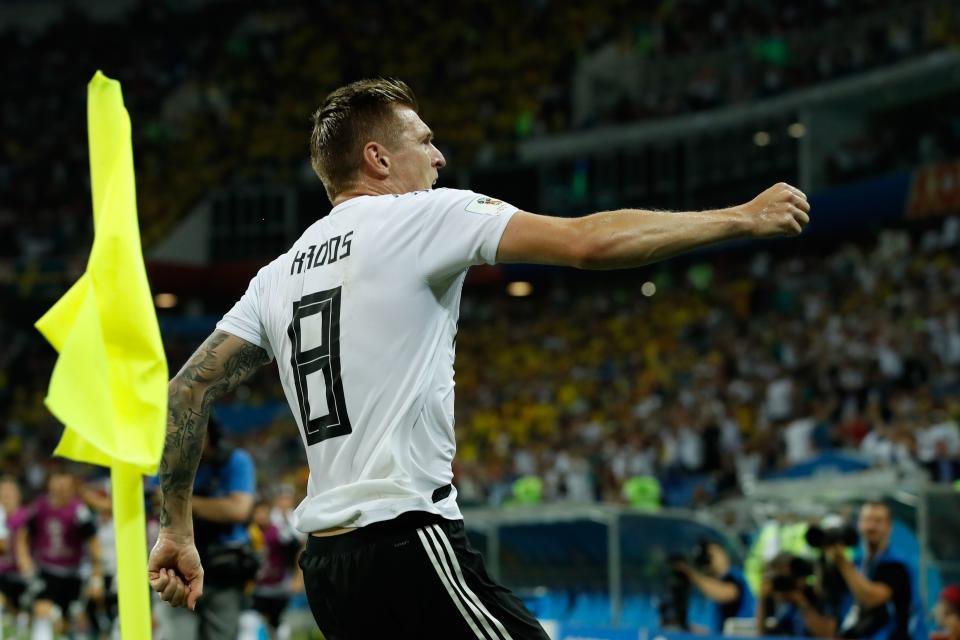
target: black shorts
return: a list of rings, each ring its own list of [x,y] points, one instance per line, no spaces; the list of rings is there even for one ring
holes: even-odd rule
[[[11,609],[19,609],[21,598],[26,590],[27,583],[19,574],[13,573],[4,573],[0,575],[0,595],[2,595],[6,606]]]
[[[43,583],[43,588],[37,596],[36,600],[50,600],[59,607],[64,617],[68,616],[71,604],[79,600],[82,589],[82,581],[80,577],[70,576],[61,576],[40,570],[39,576]]]
[[[280,627],[280,619],[289,602],[289,596],[272,596],[258,595],[254,592],[251,607],[261,615],[270,627],[275,628]]]
[[[494,582],[486,573],[481,556],[468,544],[462,521],[451,521],[424,512],[410,512],[390,521],[372,524],[353,532],[327,537],[311,536],[299,561],[311,610],[326,640],[364,640],[370,638],[426,638],[498,640],[550,640],[538,621],[510,591]]]

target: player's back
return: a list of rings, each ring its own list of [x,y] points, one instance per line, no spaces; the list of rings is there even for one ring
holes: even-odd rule
[[[298,509],[298,527],[305,532],[339,526],[361,526],[413,510],[428,511],[453,519],[460,517],[451,483],[455,444],[453,430],[453,362],[460,293],[467,266],[494,261],[499,238],[515,208],[468,191],[442,189],[397,195],[356,197],[338,205],[329,216],[311,226],[288,252],[260,271],[245,295],[218,327],[268,349],[276,357],[285,393],[301,430],[311,471],[308,496]]]

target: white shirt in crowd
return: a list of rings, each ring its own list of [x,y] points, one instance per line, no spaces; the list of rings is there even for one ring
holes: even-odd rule
[[[951,457],[960,455],[960,426],[952,420],[946,420],[917,431],[916,435],[918,458],[921,462],[928,462],[936,459],[936,450],[938,443],[943,442],[947,448],[947,452]]]
[[[785,445],[787,462],[791,465],[799,464],[810,460],[816,452],[813,443],[813,433],[817,424],[812,417],[804,417],[792,421],[784,428],[783,437]]]

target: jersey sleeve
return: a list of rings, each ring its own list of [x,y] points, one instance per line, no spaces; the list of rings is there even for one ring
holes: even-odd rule
[[[508,203],[466,190],[438,189],[427,193],[426,210],[421,212],[422,220],[419,259],[420,270],[428,280],[446,277],[460,272],[473,265],[495,263],[498,246],[506,225],[518,209]]]
[[[267,267],[263,267],[250,282],[246,291],[233,307],[216,325],[217,329],[231,334],[264,349],[272,361],[274,354],[270,346],[266,330],[261,319],[260,311],[261,307],[260,300],[261,282],[267,272]]]

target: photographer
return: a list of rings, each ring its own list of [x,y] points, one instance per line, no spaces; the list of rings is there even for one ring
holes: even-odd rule
[[[255,578],[258,566],[246,525],[250,519],[254,501],[255,475],[252,458],[244,449],[227,447],[221,444],[221,427],[212,418],[209,423],[201,459],[196,474],[192,501],[194,536],[204,570],[204,592],[195,609],[163,607],[158,610],[161,640],[236,640],[246,584]]]
[[[726,619],[753,616],[754,603],[753,596],[741,571],[733,567],[728,553],[722,545],[714,541],[701,541],[694,559],[695,568],[679,558],[673,562],[673,570],[685,576],[707,599],[713,602],[710,631],[716,633],[722,633]]]
[[[852,562],[847,558],[844,544],[834,544],[824,549],[825,560],[838,570],[855,602],[841,625],[840,633],[843,638],[867,638],[881,640],[905,640],[911,637],[913,624],[920,621],[913,610],[916,593],[908,564],[891,547],[892,519],[889,507],[881,502],[866,502],[861,509],[858,522],[858,529],[862,542]]]
[[[824,598],[808,583],[808,579],[814,572],[814,567],[810,562],[787,553],[781,553],[770,562],[763,583],[757,607],[757,635],[835,638],[837,627],[837,618],[829,613],[829,608]]]

